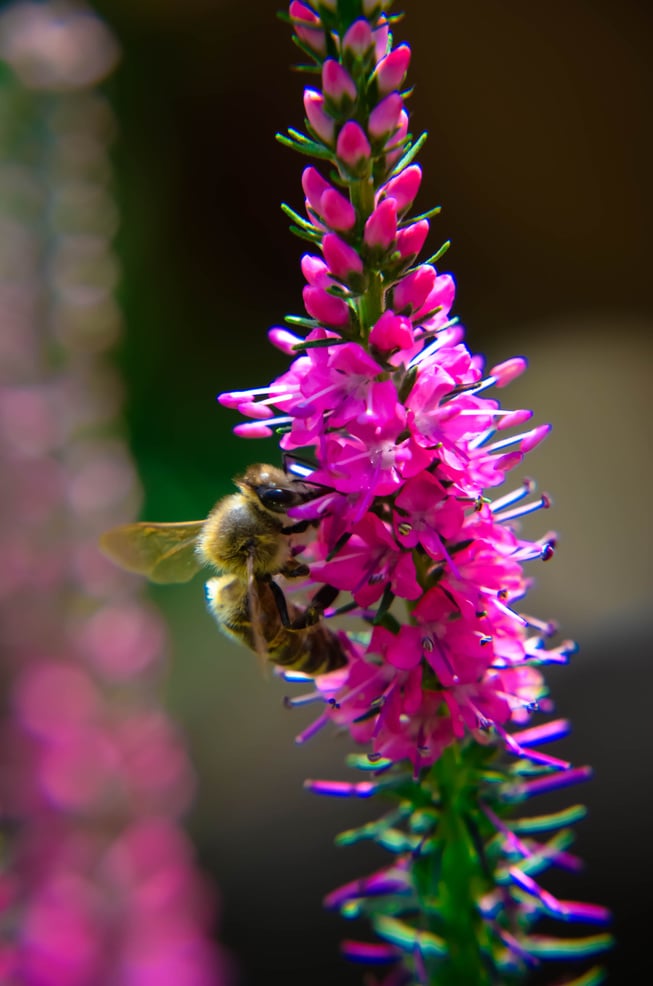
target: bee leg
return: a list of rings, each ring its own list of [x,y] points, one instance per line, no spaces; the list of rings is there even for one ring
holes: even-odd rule
[[[297,533],[303,533],[315,522],[307,520],[302,520],[290,525],[283,526],[280,531],[285,535],[289,535]]]
[[[308,575],[310,570],[306,564],[297,561],[291,557],[286,562],[280,570],[280,573],[289,578],[303,577]]]
[[[280,586],[276,583],[272,577],[268,577],[264,579],[268,584],[274,598],[281,622],[284,628],[291,628],[291,623],[285,596]]]
[[[290,629],[297,630],[304,629],[316,624],[324,611],[337,597],[340,590],[330,585],[323,585],[315,594],[306,608],[301,615],[294,620],[290,626]]]

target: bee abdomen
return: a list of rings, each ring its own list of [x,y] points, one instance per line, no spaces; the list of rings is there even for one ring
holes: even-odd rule
[[[283,640],[273,641],[269,650],[269,657],[276,664],[285,668],[300,671],[312,676],[332,672],[349,663],[337,637],[320,623],[307,629],[296,631],[284,629]]]

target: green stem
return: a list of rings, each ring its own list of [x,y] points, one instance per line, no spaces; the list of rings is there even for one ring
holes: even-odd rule
[[[368,284],[365,292],[358,300],[358,311],[362,341],[366,342],[371,329],[384,311],[384,284],[382,275],[379,271],[368,270]],[[352,182],[350,186],[350,199],[356,210],[362,227],[373,211],[375,202],[375,190],[373,181],[370,177]]]
[[[446,961],[438,963],[437,969],[428,986],[490,986],[489,974],[482,957],[483,923],[478,910],[478,899],[486,888],[481,861],[472,840],[465,818],[479,817],[475,796],[474,772],[466,762],[465,751],[459,743],[446,749],[432,769],[441,800],[438,834],[442,847],[442,853],[438,876],[440,886],[430,888],[430,893],[440,899],[441,934],[448,945]]]

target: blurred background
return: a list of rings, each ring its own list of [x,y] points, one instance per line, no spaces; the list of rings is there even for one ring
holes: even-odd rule
[[[528,354],[531,370],[502,396],[508,406],[533,406],[538,421],[552,420],[554,433],[525,467],[554,498],[554,511],[536,517],[532,531],[553,527],[562,533],[556,559],[536,569],[537,585],[527,609],[555,619],[582,647],[572,666],[551,676],[556,708],[576,725],[561,754],[596,767],[596,780],[578,795],[591,807],[577,844],[589,867],[567,892],[614,907],[621,944],[610,960],[611,983],[626,983],[645,962],[644,893],[653,873],[646,839],[651,825],[650,604],[650,378],[653,305],[650,288],[653,159],[649,123],[653,92],[650,52],[653,8],[646,0],[553,0],[535,5],[509,0],[459,0],[455,3],[411,1],[396,35],[412,45],[413,129],[431,134],[421,158],[425,176],[417,208],[441,204],[444,213],[431,224],[430,253],[446,238],[454,242],[442,265],[458,280],[457,313],[467,328],[467,345],[496,361],[515,354]],[[233,439],[234,417],[214,401],[219,391],[267,383],[284,368],[284,358],[267,344],[266,329],[301,307],[300,242],[290,235],[279,202],[301,209],[300,159],[274,142],[275,131],[302,124],[301,77],[287,70],[295,56],[288,29],[275,18],[277,0],[255,0],[247,6],[219,0],[97,0],[94,6],[119,39],[123,60],[107,87],[121,130],[115,147],[116,193],[121,219],[117,245],[123,267],[120,299],[127,328],[118,356],[128,396],[126,425],[144,488],[143,517],[152,520],[200,519],[230,487],[230,478],[250,462],[279,458],[273,444]],[[305,776],[342,777],[346,741],[323,736],[300,748],[292,743],[308,717],[282,707],[287,686],[262,676],[255,659],[224,641],[205,610],[200,580],[188,586],[151,590],[173,629],[172,667],[167,686],[168,705],[187,733],[200,784],[190,827],[205,867],[215,877],[222,898],[221,937],[237,958],[241,986],[358,983],[361,971],[342,966],[336,941],[353,930],[320,909],[326,891],[378,865],[375,854],[332,848],[333,835],[370,814],[369,806],[320,800],[301,791]]]

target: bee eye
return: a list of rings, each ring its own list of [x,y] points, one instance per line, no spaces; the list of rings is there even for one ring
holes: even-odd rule
[[[258,492],[259,498],[263,505],[271,509],[279,508],[284,509],[297,503],[296,494],[292,491],[280,488],[259,488]]]

